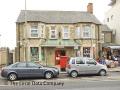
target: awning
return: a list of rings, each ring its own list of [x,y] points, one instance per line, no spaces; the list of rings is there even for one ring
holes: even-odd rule
[[[80,44],[75,42],[74,40],[48,40],[44,43],[40,45],[43,47],[69,47],[80,46]]]
[[[120,46],[106,46],[112,49],[120,49]]]

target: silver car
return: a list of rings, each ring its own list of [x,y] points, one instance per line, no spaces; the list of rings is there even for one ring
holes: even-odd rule
[[[58,69],[54,67],[50,67],[42,66],[42,65],[31,62],[17,62],[13,64],[3,68],[2,67],[1,76],[6,78],[10,80],[15,80],[19,78],[26,78],[30,77],[28,78],[39,77],[43,77],[47,79],[54,78],[52,77],[57,77],[59,74],[59,70]]]
[[[100,64],[95,61],[94,59],[85,57],[71,57],[68,63],[66,70],[68,74],[72,77],[76,77],[80,74],[98,74],[102,76],[105,76],[107,73],[107,66],[105,65]]]

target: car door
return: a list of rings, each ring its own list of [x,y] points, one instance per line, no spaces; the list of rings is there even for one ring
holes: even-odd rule
[[[19,78],[20,77],[28,77],[28,71],[27,73],[26,63],[22,62],[20,62],[13,67],[13,68],[17,74]]]
[[[34,63],[30,62],[27,64],[27,67],[29,74],[30,77],[40,77],[44,76],[44,70],[41,65],[38,65]]]
[[[85,66],[85,60],[84,62],[83,58],[77,57],[76,60],[76,68],[78,72],[79,70],[79,74],[85,74],[85,68],[84,70]]]
[[[90,58],[86,59],[86,63],[85,68],[86,74],[96,74],[99,67],[98,68],[97,64],[94,59],[88,59]]]

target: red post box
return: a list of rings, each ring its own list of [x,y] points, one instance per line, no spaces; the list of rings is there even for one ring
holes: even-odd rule
[[[60,59],[60,67],[61,69],[65,69],[67,64],[68,58],[67,56],[61,56]]]

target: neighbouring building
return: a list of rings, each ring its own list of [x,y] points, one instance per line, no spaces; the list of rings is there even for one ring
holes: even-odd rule
[[[109,9],[105,16],[105,23],[109,28],[113,30],[113,33],[114,37],[113,35],[114,42],[113,43],[117,44],[115,45],[120,45],[120,38],[119,40],[120,36],[120,0],[111,0],[111,3],[108,5],[111,6],[110,11]]]
[[[23,10],[21,11],[16,23],[16,42],[17,46],[15,52],[16,50],[16,60],[19,61],[25,61],[25,60],[38,62],[51,66],[60,65],[60,57],[65,56],[70,57],[75,56],[79,56],[90,57],[95,58],[99,56],[99,52],[101,49],[101,24],[99,20],[93,15],[93,4],[91,3],[89,3],[87,7],[87,11],[86,12],[76,11],[48,11],[26,10],[28,11]],[[26,14],[26,19],[25,17]]]
[[[4,65],[2,66],[7,65],[9,64],[9,48],[5,47],[1,47],[0,50],[0,66]]]
[[[119,40],[120,36],[120,0],[111,0],[111,3],[108,5],[111,6],[110,11],[109,9],[105,16],[105,23],[113,32],[113,39],[112,37],[113,42],[109,45],[108,44],[107,48],[108,46],[111,51],[112,55],[115,54],[113,55],[120,56],[120,38]]]

